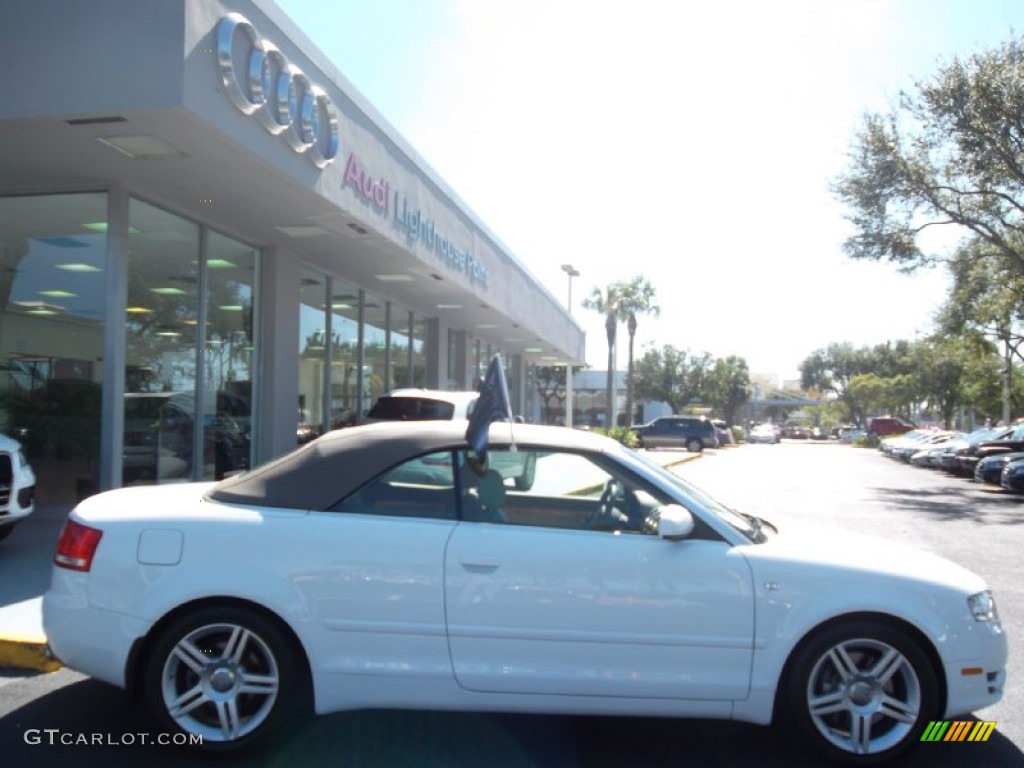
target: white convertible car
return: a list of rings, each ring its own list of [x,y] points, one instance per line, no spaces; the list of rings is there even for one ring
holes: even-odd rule
[[[728,509],[656,464],[606,438],[561,428],[493,424],[486,464],[468,450],[462,424],[382,423],[330,433],[285,457],[221,483],[129,488],[93,496],[72,511],[58,543],[51,587],[44,599],[44,626],[53,653],[72,669],[142,693],[159,728],[199,735],[205,750],[231,750],[288,733],[295,717],[355,708],[406,708],[721,718],[765,724],[782,715],[825,756],[860,765],[894,759],[916,745],[929,722],[979,710],[1001,699],[1008,646],[991,593],[979,577],[942,558],[847,533],[811,536]]]

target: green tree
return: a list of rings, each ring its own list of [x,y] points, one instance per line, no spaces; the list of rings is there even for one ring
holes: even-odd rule
[[[834,181],[833,192],[846,207],[855,230],[843,248],[853,258],[891,261],[907,271],[936,262],[936,255],[924,252],[919,234],[931,228],[953,226],[966,234],[970,233],[1006,259],[1017,271],[1024,272],[1024,252],[1020,236],[1024,223],[1024,165],[1021,148],[1024,143],[1024,52],[1019,41],[1012,39],[1001,46],[940,67],[933,77],[916,83],[914,92],[902,92],[891,114],[867,113],[853,143],[848,170]]]
[[[704,394],[704,400],[715,408],[729,425],[735,424],[736,415],[741,407],[749,400],[751,383],[748,365],[745,359],[735,356],[715,360],[708,375],[707,390]]]
[[[846,406],[850,420],[858,424],[863,422],[868,413],[867,406],[856,398],[856,390],[851,391],[850,386],[851,380],[856,376],[875,372],[875,360],[869,348],[856,349],[848,342],[830,344],[824,349],[816,350],[798,366],[801,373],[801,388],[805,390],[813,389],[830,394]]]
[[[604,315],[608,353],[606,392],[606,421],[605,426],[609,428],[613,427],[614,393],[614,355],[616,340],[616,334],[620,309],[619,283],[614,283],[604,289],[594,288],[589,296],[583,300],[582,306]]]
[[[650,348],[635,365],[636,393],[641,398],[668,403],[675,414],[681,412],[694,400],[702,396],[707,389],[708,378],[715,360],[707,352],[697,355],[667,345],[660,349]]]
[[[976,238],[957,250],[949,266],[953,282],[951,292],[937,316],[938,329],[945,336],[965,339],[980,347],[992,347],[993,354],[1002,354],[1002,419],[1010,419],[1013,384],[1014,358],[1022,359],[1020,348],[1024,340],[1024,277],[1005,256]],[[997,353],[994,347],[994,343],[1000,345]]]
[[[626,409],[627,419],[627,426],[633,422],[634,416],[634,346],[638,314],[646,314],[657,316],[661,310],[654,302],[655,290],[648,280],[639,275],[629,281],[615,284],[615,289],[618,296],[618,316],[620,320],[624,315],[629,336]]]

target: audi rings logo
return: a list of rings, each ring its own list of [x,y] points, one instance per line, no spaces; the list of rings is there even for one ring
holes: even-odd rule
[[[337,117],[327,94],[311,82],[299,68],[289,63],[277,47],[259,37],[253,25],[239,13],[231,13],[220,20],[217,30],[217,58],[222,83],[231,102],[245,115],[255,115],[270,134],[283,137],[296,152],[304,154],[320,169],[329,165],[338,153],[339,137]]]

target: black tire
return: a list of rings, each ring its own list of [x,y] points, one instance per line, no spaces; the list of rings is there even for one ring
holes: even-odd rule
[[[15,525],[13,524],[0,527],[0,541],[5,539],[12,533]]]
[[[282,735],[291,725],[312,712],[309,679],[301,652],[276,622],[254,610],[238,606],[207,606],[180,616],[161,629],[151,645],[141,672],[144,700],[164,732],[182,738],[179,734],[202,735],[201,743],[182,742],[206,752],[225,753],[246,750],[276,734]]]
[[[916,746],[927,724],[939,717],[939,687],[934,669],[923,649],[907,632],[880,620],[856,619],[825,628],[798,649],[785,680],[786,712],[805,742],[830,760],[854,766],[871,766],[894,760]]]
[[[687,451],[695,453],[702,452],[704,448],[704,442],[699,438],[688,438],[685,445]]]

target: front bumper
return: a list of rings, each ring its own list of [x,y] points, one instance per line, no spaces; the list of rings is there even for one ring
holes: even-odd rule
[[[1007,637],[999,620],[989,622],[978,622],[972,627],[974,638],[972,657],[949,660],[944,664],[948,686],[947,708],[944,717],[950,718],[976,711],[995,704],[1002,698],[1006,679],[1006,669],[1008,650]]]

